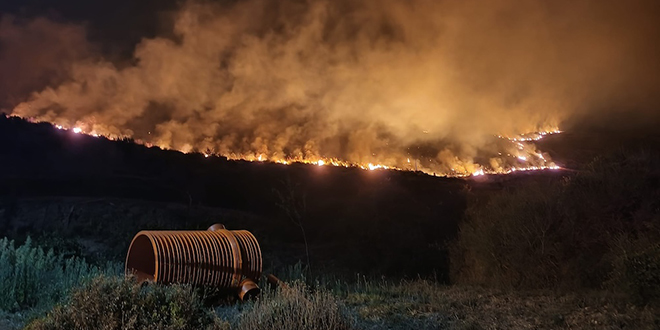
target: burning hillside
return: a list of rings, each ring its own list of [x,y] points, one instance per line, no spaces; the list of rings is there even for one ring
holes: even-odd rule
[[[439,162],[433,155],[438,151],[431,146],[420,151],[421,147],[409,147],[396,156],[377,157],[374,153],[370,158],[374,160],[368,163],[348,161],[337,158],[329,158],[322,155],[285,155],[281,156],[265,153],[219,154],[208,148],[201,152],[205,157],[222,156],[231,160],[242,160],[254,162],[271,162],[282,164],[300,163],[321,166],[330,166],[353,167],[367,170],[388,169],[406,171],[417,171],[436,176],[453,176],[457,177],[474,176],[489,174],[507,174],[519,171],[531,171],[561,168],[550,160],[549,156],[539,151],[531,142],[537,141],[548,135],[562,133],[558,130],[522,134],[514,137],[496,136],[489,146],[492,155],[485,150],[475,159],[482,160],[485,165],[472,161],[467,162],[456,157],[447,159],[446,163]],[[85,130],[85,125],[70,127],[55,125],[57,129],[70,131],[76,134],[85,134],[96,137],[103,136],[110,139],[115,139],[119,136],[109,136],[99,132]],[[151,142],[139,140],[135,142],[149,146],[154,146]],[[437,156],[452,157],[451,155],[442,155],[443,151]],[[387,164],[378,160],[385,159]],[[190,151],[178,150],[184,153]],[[423,154],[426,150],[428,155]]]
[[[80,48],[58,68],[59,81],[46,83],[44,88],[13,108],[11,114],[96,136],[130,137],[146,145],[244,160],[393,169],[422,171],[434,175],[462,176],[557,168],[548,155],[537,149],[533,141],[555,132],[566,122],[605,105],[647,106],[660,85],[657,76],[652,74],[657,51],[645,38],[658,32],[653,26],[641,23],[654,21],[653,13],[642,2],[623,6],[619,1],[598,1],[598,11],[589,2],[520,3],[515,1],[494,1],[486,5],[468,2],[375,0],[359,1],[248,1],[212,3],[189,1],[178,10],[172,29],[163,37],[145,38],[135,47],[132,60],[119,63],[89,54],[93,48],[83,43],[79,29],[68,48]],[[5,19],[6,36],[36,35],[39,27]],[[603,74],[616,67],[616,73],[604,79]]]

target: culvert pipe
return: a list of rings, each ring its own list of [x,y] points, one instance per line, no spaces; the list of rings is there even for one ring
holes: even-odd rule
[[[130,245],[125,264],[125,271],[127,275],[134,275],[140,282],[149,281],[161,284],[182,283],[215,287],[221,289],[234,290],[241,300],[257,295],[259,291],[257,284],[262,272],[262,257],[260,248],[257,240],[248,230],[227,230],[223,225],[215,224],[205,231],[140,231],[133,239]]]

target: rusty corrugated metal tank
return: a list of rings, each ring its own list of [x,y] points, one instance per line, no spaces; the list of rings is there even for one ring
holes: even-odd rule
[[[139,281],[151,281],[162,284],[179,283],[186,283],[196,285],[212,286],[217,288],[235,290],[241,300],[257,295],[259,291],[257,284],[262,272],[262,259],[261,252],[257,239],[247,230],[227,230],[222,224],[215,224],[205,231],[141,231],[133,238],[127,255],[125,267],[126,274],[135,275]]]

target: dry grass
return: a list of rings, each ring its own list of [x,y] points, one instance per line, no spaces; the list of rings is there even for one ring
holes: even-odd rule
[[[237,329],[242,330],[315,330],[326,329],[347,330],[352,328],[350,320],[345,314],[344,308],[339,300],[329,292],[321,289],[313,290],[300,282],[295,282],[291,285],[265,294],[241,315]]]
[[[638,307],[611,296],[605,296],[598,292],[564,295],[546,291],[503,291],[461,286],[443,286],[424,281],[412,281],[393,285],[387,284],[373,285],[370,289],[348,293],[344,299],[347,306],[357,314],[360,329],[407,329],[411,328],[422,329],[657,329],[660,325],[660,309],[652,307]]]
[[[31,330],[88,329],[113,330],[126,329],[167,329],[174,330],[197,329],[226,329],[229,325],[217,318],[208,307],[204,306],[200,298],[191,287],[180,285],[165,286],[151,285],[141,285],[131,279],[101,276],[74,292],[68,302],[55,308],[44,317],[29,324],[26,328]]]
[[[483,329],[660,329],[660,307],[651,305],[639,307],[618,296],[606,295],[601,291],[561,294],[551,291],[526,291],[500,290],[461,286],[446,286],[423,280],[394,283],[383,281],[361,281],[357,284],[343,284],[340,290],[333,291],[316,286],[309,286],[293,281],[288,289],[267,290],[256,302],[218,307],[213,315],[194,291],[186,287],[177,286],[163,287],[157,286],[139,287],[130,281],[100,278],[75,293],[68,304],[57,307],[45,317],[30,324],[29,329],[233,329],[296,330],[347,329],[448,329],[452,330]]]

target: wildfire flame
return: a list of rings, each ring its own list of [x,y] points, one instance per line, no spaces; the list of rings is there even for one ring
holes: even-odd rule
[[[499,175],[530,171],[553,170],[562,168],[551,161],[542,153],[537,151],[531,143],[538,141],[547,136],[562,133],[559,129],[553,129],[511,136],[496,135],[496,137],[508,145],[506,155],[499,151],[497,161],[507,160],[514,165],[490,166],[490,167],[478,164],[472,164],[461,169],[453,168],[445,172],[434,170],[432,165],[426,164],[433,159],[426,160],[422,158],[406,157],[400,165],[389,165],[371,162],[365,163],[351,162],[335,158],[315,157],[279,157],[262,153],[235,153],[223,154],[207,151],[202,153],[205,158],[210,158],[216,156],[221,156],[231,160],[240,160],[254,162],[269,162],[286,165],[297,163],[321,166],[331,166],[351,168],[357,168],[370,171],[381,170],[415,171],[434,176],[461,177],[477,177],[487,175]],[[76,126],[70,127],[58,124],[52,124],[58,130],[70,131],[75,134],[83,134],[95,137],[103,137],[111,140],[115,140],[129,137],[110,134],[101,134],[94,130],[85,129],[90,126],[83,123],[77,123]],[[134,142],[151,147],[153,143],[138,140]],[[178,151],[185,153],[191,153],[191,149]],[[167,150],[167,146],[158,146]]]
[[[469,1],[294,0],[272,1],[183,1],[171,15],[171,29],[155,36],[144,36],[127,58],[112,61],[85,40],[84,29],[48,31],[58,25],[7,20],[6,47],[8,57],[5,87],[23,86],[7,92],[12,115],[48,122],[75,133],[112,138],[131,138],[137,142],[212,158],[216,156],[258,162],[353,167],[373,171],[384,169],[420,172],[440,176],[477,176],[559,168],[547,154],[537,149],[536,141],[561,132],[556,125],[595,115],[603,119],[603,103],[610,109],[655,109],[659,75],[655,74],[657,51],[656,11],[644,5],[622,6],[621,1],[606,0],[599,11],[578,1],[563,1],[550,7],[545,2],[495,1],[477,5]],[[34,52],[40,54],[41,61],[32,61]],[[43,40],[58,41],[44,48]],[[603,80],[603,72],[613,73]]]

